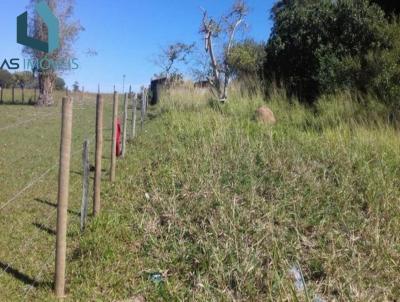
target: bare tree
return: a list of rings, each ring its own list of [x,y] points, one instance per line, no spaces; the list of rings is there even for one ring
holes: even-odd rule
[[[45,69],[38,65],[33,70],[38,74],[39,86],[39,96],[37,105],[44,105],[48,106],[54,104],[53,95],[53,91],[56,79],[63,71],[64,67],[66,71],[70,61],[74,55],[73,48],[74,43],[79,33],[83,28],[78,21],[72,20],[74,8],[75,0],[45,0],[49,7],[59,20],[60,26],[60,31],[59,35],[60,43],[60,47],[52,53],[47,53],[27,47],[22,51],[36,61],[49,60],[46,62],[52,62],[56,61],[58,66],[60,62],[65,62],[65,66],[62,68],[56,68],[47,64]],[[29,8],[33,17],[29,24],[29,28],[30,36],[43,41],[47,41],[48,31],[46,26],[39,16],[34,12],[34,7],[40,0],[31,0]]]
[[[208,53],[204,52],[203,48],[200,49],[196,47],[193,53],[192,58],[191,70],[190,71],[192,78],[196,81],[201,81],[208,80],[213,75],[213,71],[211,67],[210,59]]]
[[[216,91],[220,100],[224,102],[227,98],[227,89],[231,75],[227,59],[235,40],[235,36],[241,26],[245,25],[245,19],[248,13],[248,7],[244,0],[236,0],[236,1],[228,13],[220,18],[218,21],[211,17],[209,17],[207,10],[202,9],[203,13],[202,23],[200,31],[204,36],[205,50],[209,57],[212,70],[212,76],[207,78],[211,85]],[[214,44],[214,39],[223,39],[223,46],[218,57]]]
[[[157,58],[153,62],[162,69],[161,74],[162,75],[168,78],[173,74],[176,74],[178,71],[176,64],[182,63],[187,65],[189,56],[191,55],[195,44],[187,44],[179,42],[167,46],[167,47],[161,49],[161,51]]]

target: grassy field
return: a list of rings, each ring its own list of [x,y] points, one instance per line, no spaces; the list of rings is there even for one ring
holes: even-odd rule
[[[60,113],[62,93],[56,93],[57,105],[46,108],[41,108],[19,104],[0,105],[0,181],[1,185],[0,196],[0,301],[30,301],[40,289],[47,296],[51,289],[54,270],[54,259],[57,185],[60,132]],[[74,104],[72,157],[71,162],[71,185],[69,227],[69,257],[79,242],[79,221],[82,186],[81,173],[82,143],[85,138],[90,139],[91,160],[92,164],[94,157],[95,96],[87,94],[81,102],[79,96]],[[108,167],[109,145],[111,122],[111,99],[107,97],[105,109],[105,137],[106,141],[104,167]]]
[[[161,104],[151,109],[145,129],[129,147],[126,158],[118,163],[116,184],[105,183],[102,194],[104,207],[102,215],[93,221],[82,236],[78,235],[80,188],[75,188],[71,198],[70,231],[68,261],[68,301],[120,301],[141,296],[150,301],[311,301],[318,297],[326,301],[395,301],[400,295],[400,137],[395,125],[389,123],[385,108],[372,100],[357,105],[348,94],[323,97],[316,108],[306,108],[278,93],[271,94],[269,98],[241,96],[238,92],[233,93],[228,104],[218,105],[191,91],[165,94]],[[42,266],[53,251],[54,237],[32,224],[38,222],[54,230],[54,219],[47,224],[44,217],[54,210],[56,183],[54,170],[53,179],[46,181],[1,212],[1,261],[6,263],[18,256],[12,267],[32,278],[42,271],[39,282],[28,294],[29,300],[54,301],[51,289],[53,261],[43,270]],[[56,161],[58,144],[50,145],[49,141],[58,141],[58,120],[37,121],[36,128],[24,126],[14,131],[23,137],[2,133],[1,176],[2,185],[1,200],[7,200],[39,171]],[[20,300],[26,293],[27,283],[0,271],[0,301]],[[76,139],[73,150],[79,150],[85,127],[93,122],[93,107],[87,106],[75,115]],[[265,102],[272,108],[279,122],[274,126],[265,126],[254,121],[254,110]],[[293,267],[302,272],[305,280],[305,290],[298,292],[290,271]],[[21,117],[15,106],[0,107],[14,123]],[[36,110],[30,107],[21,107],[29,114],[45,114],[58,108]],[[80,156],[79,152],[74,158],[73,171],[79,171]],[[35,238],[33,246],[24,248],[28,238]],[[72,184],[81,177],[71,172]]]

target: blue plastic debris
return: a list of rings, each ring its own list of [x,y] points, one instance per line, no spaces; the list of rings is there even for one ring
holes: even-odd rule
[[[161,273],[159,272],[153,272],[155,273],[150,273],[149,276],[149,280],[156,284],[158,284],[162,282],[163,282],[163,277]]]

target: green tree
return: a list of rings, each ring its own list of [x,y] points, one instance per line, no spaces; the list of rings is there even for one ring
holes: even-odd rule
[[[251,39],[248,39],[242,42],[235,43],[232,48],[229,55],[226,59],[228,63],[230,69],[233,75],[237,78],[241,80],[245,80],[249,79],[253,80],[259,77],[262,71],[266,53],[265,50],[265,43],[258,43]]]
[[[366,86],[383,101],[389,105],[397,107],[399,110],[400,100],[400,59],[400,25],[398,21],[395,21],[388,24],[386,29],[386,33],[390,42],[390,47],[375,52],[371,52],[365,57],[360,60],[358,66],[362,66],[356,70],[356,71],[360,79],[359,81]]]
[[[75,81],[73,84],[73,91],[75,92],[79,92],[79,87],[80,89],[79,84],[79,82]]]
[[[0,69],[0,87],[5,88],[9,87],[12,81],[12,76],[10,72],[6,70]]]
[[[264,43],[258,43],[250,39],[248,39],[242,42],[235,43],[232,48],[229,55],[226,59],[230,70],[234,78],[238,80],[242,83],[241,87],[249,93],[256,93],[260,87],[262,87],[264,83],[263,78],[263,65],[266,55]]]
[[[388,23],[384,18],[384,12],[376,5],[371,3],[367,0],[287,0],[278,1],[271,11],[274,24],[267,48],[267,58],[265,68],[266,75],[271,79],[284,84],[290,93],[296,94],[304,101],[312,102],[322,92],[331,91],[344,86],[362,89],[366,88],[371,80],[367,72],[362,76],[349,73],[349,61],[356,65],[371,53],[390,48],[390,40],[385,31]]]
[[[24,71],[22,72],[15,72],[12,76],[12,82],[14,86],[23,87],[25,87],[32,86],[32,85],[35,81],[35,79],[33,73],[29,71]]]
[[[58,76],[55,82],[55,89],[58,90],[64,90],[65,88],[66,83],[65,82],[63,78],[59,77]]]
[[[73,20],[74,4],[74,0],[45,0],[50,8],[57,17],[60,23],[60,48],[50,54],[27,47],[24,48],[24,53],[31,57],[34,60],[40,60],[45,58],[59,62],[63,61],[66,62],[72,58],[73,54],[73,46],[76,39],[80,32],[83,28],[78,21]],[[55,70],[52,65],[49,69],[43,70],[39,67],[34,70],[38,72],[39,90],[39,96],[37,105],[51,105],[54,103],[53,96],[53,90],[55,82],[61,71],[59,70]],[[38,0],[31,0],[30,11],[31,9],[31,16],[34,16],[29,25],[30,36],[46,42],[48,33],[46,26],[40,17],[35,13],[34,8]]]

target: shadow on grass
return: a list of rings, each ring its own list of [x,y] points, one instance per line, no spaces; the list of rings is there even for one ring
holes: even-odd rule
[[[43,287],[53,287],[53,282],[40,282],[23,273],[16,269],[12,267],[8,264],[1,261],[0,262],[0,269],[3,269],[2,270],[16,279],[27,285],[29,285],[36,288]]]
[[[147,116],[148,120],[152,120],[158,117],[159,115],[159,113],[154,113],[148,112]]]
[[[53,203],[49,201],[37,198],[33,199],[37,202],[41,203],[42,204],[47,205],[52,207],[57,208],[57,204],[55,203]],[[68,209],[68,213],[72,215],[76,215],[76,216],[80,217],[80,213],[75,211],[69,210]]]
[[[75,171],[71,171],[71,174],[73,174],[81,176],[84,174],[81,172]]]
[[[78,176],[83,176],[83,173],[78,171],[71,171],[71,174],[80,175]],[[95,170],[94,166],[89,167],[91,168],[90,171],[91,174],[94,174]],[[107,170],[105,169],[100,170],[103,172],[101,173],[107,172]],[[90,179],[94,179],[94,177],[92,176],[90,176]],[[102,159],[107,159],[105,158],[104,158]]]
[[[19,101],[11,102],[0,102],[0,106],[34,106],[37,104],[34,102],[32,102],[28,100],[28,101],[23,102]]]
[[[34,226],[43,231],[49,234],[49,235],[56,236],[56,231],[47,227],[43,224],[39,223],[32,223]]]

